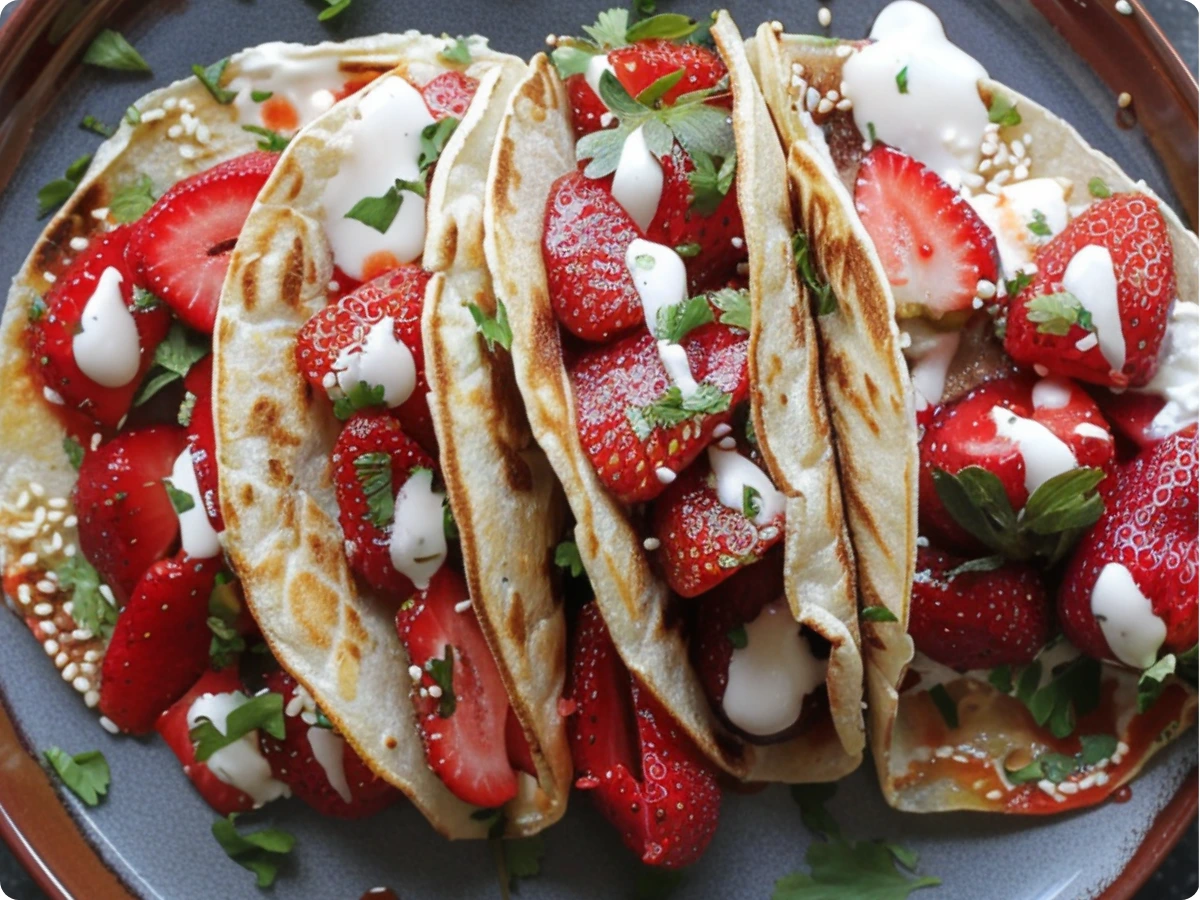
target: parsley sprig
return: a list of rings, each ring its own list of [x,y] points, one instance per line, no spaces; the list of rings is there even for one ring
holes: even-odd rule
[[[110,769],[102,752],[98,750],[87,751],[73,755],[56,746],[52,746],[43,751],[43,756],[66,786],[89,806],[96,806],[107,792],[111,779]]]
[[[1054,666],[1043,686],[1043,660],[1038,658],[1015,674],[1009,666],[995,667],[989,674],[989,682],[1001,692],[1013,695],[1027,707],[1038,726],[1048,726],[1054,736],[1062,740],[1074,732],[1078,718],[1086,715],[1098,707],[1100,702],[1101,680],[1101,667],[1099,661],[1081,656]]]
[[[656,427],[669,428],[703,415],[723,412],[729,409],[732,397],[713,384],[705,382],[698,385],[696,390],[685,398],[680,388],[674,384],[655,400],[642,407],[630,406],[626,411],[627,418],[638,438],[645,441]]]
[[[646,38],[657,38],[667,40],[681,40],[692,36],[698,27],[696,21],[680,14],[663,14],[643,19],[631,25],[628,9],[613,8],[600,13],[595,24],[583,28],[589,39],[573,38],[563,42],[552,52],[551,57],[562,79],[585,72],[592,57]]]
[[[353,463],[357,478],[363,490],[368,506],[367,518],[371,523],[380,528],[387,526],[393,519],[395,498],[393,487],[391,457],[387,452],[367,452],[357,457]]]
[[[65,560],[55,570],[60,587],[72,591],[72,618],[80,628],[90,631],[95,635],[107,636],[111,634],[116,623],[118,614],[117,608],[105,598],[100,589],[101,583],[99,573],[80,553]]]
[[[194,365],[207,355],[210,349],[208,339],[191,331],[176,321],[171,326],[167,336],[155,349],[154,363],[134,400],[134,406],[142,406],[167,385],[183,379]]]
[[[264,829],[247,833],[239,833],[236,826],[239,813],[232,813],[225,819],[217,819],[212,826],[212,834],[228,856],[239,865],[255,874],[258,888],[268,888],[275,882],[283,857],[291,852],[295,844],[295,837],[290,833],[277,829]]]

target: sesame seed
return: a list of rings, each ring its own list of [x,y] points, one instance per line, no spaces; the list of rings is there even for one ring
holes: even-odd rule
[[[822,27],[830,27],[832,19],[832,14],[828,7],[823,6],[818,9],[818,20]]]
[[[182,126],[178,124],[173,124],[168,128],[167,133],[168,138],[172,139],[176,139],[182,136],[183,132]]]
[[[119,733],[119,727],[106,716],[101,716],[99,722],[103,729],[114,735]]]
[[[70,662],[62,669],[62,676],[65,681],[71,681],[79,675],[79,666],[74,662]]]
[[[1117,745],[1117,754],[1122,756],[1126,755],[1130,752],[1130,748],[1128,744],[1123,741],[1119,741]]]
[[[1110,776],[1105,772],[1099,772],[1095,774],[1095,782],[1096,786],[1104,786],[1109,782]]]
[[[210,140],[211,134],[209,127],[203,123],[197,125],[195,137],[197,141],[202,144],[206,144]]]
[[[100,221],[102,221],[107,218],[109,211],[109,207],[97,207],[91,211],[92,217]]]
[[[1076,348],[1081,352],[1085,352],[1098,345],[1098,338],[1095,332],[1090,332],[1075,343]]]
[[[466,599],[455,604],[454,608],[456,613],[464,613],[471,608],[473,602],[469,599]]]
[[[1023,163],[1017,166],[1013,171],[1013,178],[1018,181],[1028,178],[1029,172],[1028,166]]]
[[[24,553],[20,558],[20,565],[27,568],[34,566],[38,560],[38,554],[32,551]]]
[[[954,748],[947,745],[936,748],[934,755],[938,758],[943,759],[950,758],[954,752]]]
[[[61,406],[66,404],[63,398],[58,392],[47,386],[43,386],[43,397],[51,404]]]
[[[998,800],[1002,798],[1003,794],[999,789],[993,789],[986,794],[986,799],[993,801]]]
[[[76,515],[73,514],[66,516],[62,523],[65,528],[72,528],[76,527],[78,523],[78,519]]]
[[[28,583],[21,582],[18,586],[17,591],[18,599],[22,605],[29,605],[32,601],[32,589]]]
[[[981,279],[977,282],[976,289],[976,295],[981,298],[985,299],[992,299],[996,294],[996,286],[994,282],[986,279]]]
[[[84,658],[85,662],[93,663],[98,661],[101,655],[99,651],[94,649],[85,651]]]
[[[51,581],[44,579],[39,581],[38,581],[36,586],[38,591],[43,594],[51,595],[57,593],[57,587]]]
[[[42,632],[47,635],[55,635],[58,631],[56,624],[51,620],[46,620],[40,621],[39,627]]]
[[[815,111],[821,99],[820,93],[814,88],[810,86],[806,91],[805,98],[805,103],[807,108],[810,112]]]
[[[841,111],[847,111],[852,109],[853,104],[850,98],[843,98],[835,104],[835,108]]]
[[[185,98],[180,100],[179,107],[183,112],[192,113],[196,112],[196,105],[190,100]]]
[[[713,439],[719,439],[731,433],[733,428],[727,423],[722,423],[714,428],[712,433]]]
[[[196,150],[193,146],[184,144],[179,147],[179,153],[181,157],[187,160],[191,160],[195,158],[197,154]]]
[[[1058,790],[1062,793],[1068,795],[1073,795],[1079,792],[1079,785],[1071,781],[1064,781],[1058,785]]]
[[[165,118],[166,114],[164,110],[160,108],[155,108],[141,112],[141,122],[154,122]]]
[[[162,109],[169,111],[175,109],[178,104],[178,98],[173,97],[165,99],[162,105]]]
[[[89,242],[86,237],[76,236],[70,239],[69,244],[70,248],[76,252],[80,252],[87,249]]]
[[[72,631],[71,637],[75,640],[81,642],[90,640],[94,637],[93,632],[87,629],[80,628]]]
[[[80,693],[86,693],[91,687],[91,683],[89,679],[82,675],[80,675],[72,680],[72,686]]]
[[[97,690],[91,689],[86,692],[84,696],[85,705],[89,708],[95,708],[98,704],[100,696]]]
[[[1120,108],[1128,108],[1131,104],[1133,99],[1130,93],[1124,91],[1119,94],[1117,102]]]
[[[854,52],[854,48],[846,43],[838,46],[835,52],[836,55],[841,58],[846,58]]]
[[[1134,11],[1132,5],[1126,0],[1116,0],[1115,8],[1118,13],[1122,15],[1128,16],[1132,15]]]
[[[669,484],[675,481],[677,477],[677,473],[666,467],[658,467],[655,473],[658,480],[664,484]]]
[[[436,684],[430,686],[428,689],[429,696],[435,699],[440,699],[442,696],[442,688]]]
[[[417,682],[421,681],[422,673],[421,668],[414,664],[409,666],[409,674],[412,681]]]
[[[643,540],[643,547],[648,551],[654,551],[660,548],[662,542],[657,538],[653,537],[649,537]]]
[[[42,602],[35,605],[33,609],[34,614],[40,617],[45,617],[51,615],[54,609],[51,603]]]

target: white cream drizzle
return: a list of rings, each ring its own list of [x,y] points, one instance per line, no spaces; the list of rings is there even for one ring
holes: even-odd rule
[[[80,321],[80,331],[72,337],[72,350],[77,366],[86,377],[103,387],[114,388],[129,384],[136,377],[141,361],[141,348],[136,323],[126,304],[120,288],[124,278],[115,267],[109,266],[103,271],[91,296],[85,306]]]
[[[270,765],[260,751],[257,729],[213,753],[205,763],[210,771],[221,781],[245,793],[252,798],[256,808],[278,798],[285,798],[291,795],[289,787],[272,776]],[[187,712],[187,724],[190,731],[202,717],[209,720],[220,733],[225,734],[227,717],[236,709],[248,702],[249,698],[240,692],[214,694],[206,693],[195,700]]]
[[[263,103],[253,100],[252,92],[269,92],[288,101],[296,111],[301,128],[331,107],[335,101],[334,92],[340,89],[346,79],[341,73],[338,58],[334,56],[300,58],[300,52],[305,49],[302,45],[271,41],[248,51],[239,58],[237,75],[228,82],[228,89],[238,92],[233,102],[239,124],[264,125],[261,113]]]
[[[176,512],[179,522],[182,548],[188,556],[197,559],[208,559],[217,556],[221,551],[219,536],[213,528],[206,511],[196,475],[190,447],[185,447],[175,460],[169,480],[174,488],[191,496],[194,506],[183,512]]]
[[[1118,302],[1117,280],[1111,255],[1106,248],[1098,245],[1087,245],[1076,252],[1069,262],[1062,277],[1063,290],[1075,296],[1091,316],[1101,353],[1114,372],[1120,372],[1126,360],[1126,345]]]
[[[1040,247],[1062,231],[1069,222],[1067,199],[1071,186],[1070,182],[1056,178],[1042,177],[1030,179],[1003,187],[998,194],[982,193],[967,197],[968,201],[992,232],[996,240],[1003,274],[1008,278],[1014,278],[1019,271],[1032,271],[1035,254]],[[1030,224],[1034,224],[1039,212],[1050,234],[1040,235],[1030,230]]]
[[[1001,406],[994,406],[990,412],[998,436],[1015,442],[1025,465],[1025,487],[1030,496],[1044,483],[1055,476],[1071,470],[1079,466],[1077,460],[1070,448],[1047,428],[1035,420],[1022,417]]]
[[[330,785],[342,800],[347,803],[352,803],[352,795],[345,772],[344,762],[345,740],[330,729],[312,725],[307,731],[307,738],[315,759],[323,770]]]
[[[785,512],[786,497],[775,488],[768,476],[755,464],[736,450],[726,450],[711,444],[707,449],[708,460],[716,481],[716,489],[719,501],[728,508],[742,512],[744,508],[745,488],[750,487],[759,494],[758,509],[752,520],[758,527],[766,526]]]
[[[417,589],[422,590],[428,587],[431,579],[445,560],[447,552],[443,507],[446,494],[433,489],[432,471],[424,470],[411,475],[397,492],[394,509],[394,519],[389,545],[390,558],[397,571],[409,578]]]
[[[1100,572],[1091,594],[1091,609],[1111,650],[1118,660],[1136,669],[1144,669],[1153,664],[1166,637],[1167,629],[1162,619],[1154,613],[1151,600],[1144,595],[1125,566],[1118,563],[1107,563]]]
[[[361,342],[344,347],[333,364],[337,387],[343,395],[361,382],[384,388],[384,402],[392,409],[408,400],[416,387],[416,365],[411,352],[404,342],[395,337],[395,319],[386,317],[372,325]]]
[[[625,140],[613,178],[611,191],[614,198],[626,211],[643,232],[648,229],[656,214],[662,193],[664,177],[661,164],[647,146],[643,127],[637,127]]]
[[[1196,303],[1176,300],[1172,308],[1159,354],[1158,367],[1154,375],[1146,385],[1135,390],[1159,395],[1166,400],[1166,405],[1160,410],[1151,423],[1150,434],[1157,438],[1166,437],[1200,418],[1200,308]]]

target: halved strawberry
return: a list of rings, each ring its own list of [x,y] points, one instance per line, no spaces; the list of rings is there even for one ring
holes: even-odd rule
[[[606,341],[639,326],[644,319],[641,301],[625,260],[628,245],[643,235],[637,225],[621,205],[615,200],[603,181],[590,180],[578,171],[560,177],[552,186],[546,209],[542,245],[551,305],[560,323],[572,333],[586,341]]]
[[[290,787],[293,794],[321,814],[346,819],[365,818],[381,811],[400,799],[400,792],[371,771],[348,743],[331,728],[305,721],[295,701],[297,684],[289,673],[277,669],[266,677],[266,688],[284,697],[285,715],[285,734],[282,741],[261,730],[258,738],[262,752],[270,764],[273,776]]]
[[[444,73],[434,78],[420,89],[422,96],[431,114],[438,120],[450,116],[461,119],[465,115],[479,83],[477,79],[468,76],[461,72],[454,71]]]
[[[677,142],[670,154],[662,159],[663,189],[657,212],[647,229],[647,239],[686,252],[684,260],[688,274],[689,288],[693,294],[719,287],[735,275],[738,264],[747,258],[743,224],[737,198],[737,177],[718,201],[712,190],[698,192],[689,178],[696,169],[695,163]],[[705,206],[710,201],[715,201],[715,207]]]
[[[1097,384],[1120,387],[1145,385],[1154,374],[1170,308],[1177,295],[1172,246],[1165,221],[1155,202],[1142,194],[1119,194],[1094,203],[1037,253],[1034,279],[1009,303],[1005,350],[1020,363],[1043,366],[1050,372]],[[1045,320],[1044,309],[1032,322],[1028,305],[1047,295],[1070,298],[1059,317]],[[1070,265],[1080,252],[1091,247],[1100,248],[1108,254],[1098,253],[1079,278],[1065,279]],[[1109,309],[1095,280],[1107,276],[1116,280],[1116,308]],[[1069,291],[1078,284],[1094,295],[1077,297]],[[1082,324],[1080,314],[1088,313]]]
[[[651,530],[661,545],[654,555],[671,589],[685,598],[700,596],[748,565],[758,562],[772,546],[782,540],[785,525],[783,505],[775,502],[776,492],[765,500],[760,492],[748,497],[744,487],[754,488],[748,483],[737,490],[737,509],[725,505],[718,493],[717,479],[707,459],[700,458],[690,465],[658,498],[653,507]]]
[[[209,354],[191,368],[184,380],[186,390],[195,397],[187,427],[187,439],[201,496],[200,500],[215,531],[219,533],[225,529],[220,509],[217,461],[215,451],[215,436],[212,405],[212,374],[213,356]]]
[[[698,860],[716,832],[721,797],[716,777],[662,706],[625,670],[594,602],[582,607],[572,638],[566,697],[575,704],[575,713],[568,718],[567,729],[579,789],[589,790],[602,814],[618,829],[626,845],[646,864],[676,869]]]
[[[999,277],[998,256],[994,235],[966,200],[931,170],[917,160],[887,145],[877,144],[862,160],[855,186],[855,206],[877,250],[896,299],[898,313],[908,316],[922,314],[937,318],[951,312],[970,309],[980,280],[996,281]]]
[[[127,255],[139,285],[162,299],[186,325],[211,335],[230,254],[248,214],[280,155],[266,152],[253,152],[220,164],[181,181],[168,190],[134,226]]]
[[[576,400],[579,438],[603,485],[625,504],[650,501],[703,451],[715,427],[729,421],[736,406],[748,396],[747,332],[712,322],[688,333],[682,342],[694,380],[712,385],[728,397],[714,399],[707,409],[691,412],[667,409],[674,406],[666,392],[673,386],[652,336],[646,332],[582,354],[567,368]],[[661,407],[677,424],[667,425],[654,418],[652,411]],[[637,430],[630,416],[641,416]]]
[[[409,394],[402,400],[385,396],[385,402],[395,399],[394,414],[409,435],[431,450],[436,449],[436,441],[427,399],[428,389],[424,368],[424,352],[421,334],[421,320],[425,291],[431,276],[417,265],[405,265],[360,286],[324,308],[306,322],[298,335],[295,350],[297,364],[302,374],[317,391],[341,395],[353,387],[346,372],[359,371],[353,356],[362,356],[368,349],[366,342],[372,327],[389,317],[393,321],[392,339],[403,344],[413,362],[415,381]],[[397,349],[403,355],[403,348],[382,348],[385,364],[393,362]],[[384,373],[394,373],[398,367],[386,364]]]
[[[1001,665],[1023,665],[1031,662],[1053,634],[1051,604],[1038,570],[1024,563],[1008,562],[992,570],[953,572],[967,560],[924,546],[918,552],[912,591],[909,631],[918,650],[942,664],[960,670],[992,668]]]
[[[88,247],[57,280],[44,299],[44,307],[30,326],[31,358],[36,360],[46,387],[57,394],[68,408],[80,410],[104,426],[115,428],[128,413],[143,377],[153,363],[155,349],[169,329],[169,312],[159,304],[144,310],[133,302],[134,281],[131,267],[126,262],[125,253],[132,230],[124,225],[111,232],[93,237]],[[125,384],[113,387],[98,384],[81,371],[74,350],[75,337],[81,333],[84,310],[96,292],[102,276],[110,267],[118,272],[121,297],[136,323],[141,362]]]
[[[77,512],[80,550],[121,600],[128,598],[150,565],[170,552],[178,537],[178,518],[162,481],[172,473],[174,462],[186,445],[185,430],[172,426],[157,426],[127,431],[85,455],[73,494],[73,505]]]
[[[211,771],[206,763],[196,761],[194,745],[189,734],[188,713],[194,703],[206,694],[221,694],[245,691],[236,668],[232,666],[218,671],[210,670],[204,673],[191,689],[160,716],[154,726],[181,763],[185,774],[210,807],[223,816],[238,812],[246,812],[255,808],[254,800],[245,792],[221,780]]]
[[[140,734],[152,731],[157,717],[189,689],[208,667],[211,632],[207,626],[210,593],[223,563],[220,559],[193,560],[181,552],[175,558],[159,560],[150,566],[120,615],[102,665],[99,710],[124,731]]]
[[[1108,498],[1104,515],[1081,541],[1069,563],[1058,593],[1058,614],[1066,635],[1084,654],[1102,659],[1118,659],[1129,665],[1143,668],[1153,663],[1159,651],[1182,653],[1196,645],[1198,635],[1197,586],[1200,579],[1200,543],[1197,536],[1197,517],[1200,510],[1200,477],[1197,459],[1197,425],[1192,425],[1142,452],[1118,473],[1116,488]],[[1115,652],[1096,613],[1113,615],[1106,602],[1129,610],[1111,626],[1134,637]],[[1149,627],[1162,627],[1160,647],[1151,647],[1138,632]],[[1112,586],[1097,593],[1096,586],[1102,575]],[[1151,617],[1141,607],[1149,600]],[[1155,626],[1149,619],[1158,619],[1163,625]]]
[[[608,109],[589,85],[584,74],[573,74],[565,79],[564,83],[572,113],[572,126],[577,139],[605,127],[605,122],[611,125],[616,123],[615,117],[604,118],[608,113]]]
[[[391,495],[382,500],[386,507],[417,467],[436,472],[436,462],[402,431],[398,421],[384,413],[359,413],[349,420],[338,437],[331,457],[340,524],[346,541],[347,555],[351,568],[377,590],[388,593],[400,603],[412,596],[415,589],[412,581],[396,569],[390,554],[393,515],[382,515],[379,496],[373,500],[366,489],[373,476],[387,473],[363,458],[371,454],[384,454],[390,459],[390,483],[381,488],[381,494]]]
[[[397,615],[397,631],[412,663],[425,673],[413,687],[413,699],[429,765],[447,787],[460,800],[484,808],[500,807],[517,795],[517,778],[506,749],[506,727],[510,706],[504,685],[474,612],[469,608],[457,612],[456,606],[470,598],[465,582],[451,567],[443,566],[433,577],[428,588],[417,593],[411,606],[402,606]]]

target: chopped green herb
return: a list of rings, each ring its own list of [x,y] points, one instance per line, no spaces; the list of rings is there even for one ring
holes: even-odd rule
[[[74,470],[79,471],[84,457],[84,449],[80,443],[74,438],[70,436],[66,436],[63,440],[62,445],[68,461]]]
[[[393,487],[391,457],[387,452],[369,452],[358,456],[353,462],[357,478],[363,490],[367,502],[368,510],[367,518],[371,523],[380,528],[387,526],[393,519],[395,498]]]
[[[156,200],[153,190],[153,184],[149,176],[143,174],[137,181],[118,190],[114,195],[109,207],[110,213],[115,221],[123,224],[138,221],[151,207]]]
[[[1113,755],[1117,748],[1117,738],[1111,735],[1085,735],[1080,737],[1081,749],[1074,757],[1055,752],[1044,752],[1027,765],[1015,771],[1007,773],[1008,779],[1014,784],[1022,784],[1030,782],[1046,780],[1056,785]]]
[[[281,741],[285,735],[283,695],[273,692],[267,692],[251,697],[229,713],[224,724],[224,731],[218,729],[212,721],[201,716],[189,732],[189,737],[195,745],[195,757],[197,762],[204,762],[220,749],[229,746],[254,731],[262,730]]]
[[[206,67],[196,64],[192,66],[192,72],[197,77],[217,103],[224,105],[232,103],[238,92],[225,89],[220,84],[230,59],[226,57]]]
[[[1103,179],[1097,176],[1090,179],[1088,183],[1088,189],[1091,196],[1101,199],[1109,198],[1112,194],[1110,188]]]
[[[328,7],[318,14],[318,21],[324,22],[330,20],[344,12],[351,4],[352,0],[325,0]]]
[[[1016,276],[1012,279],[1005,281],[1005,288],[1007,296],[1014,297],[1020,294],[1032,281],[1032,277],[1023,270],[1018,270]]]
[[[699,255],[702,249],[699,243],[691,242],[690,243],[680,244],[674,247],[675,252],[682,258],[693,258]]]
[[[1041,210],[1033,209],[1033,221],[1027,224],[1028,230],[1037,236],[1047,237],[1051,236],[1053,232],[1046,220],[1045,214]]]
[[[252,90],[251,93],[251,100],[257,103],[262,103],[274,96],[274,91]]]
[[[424,175],[436,163],[448,142],[460,123],[458,118],[451,116],[447,116],[434,123],[423,128],[420,138],[421,150],[418,160],[419,171]]]
[[[906,65],[895,75],[895,80],[899,93],[904,94],[908,94],[908,66]]]
[[[869,143],[873,146],[877,141],[877,137],[876,128],[874,122],[867,122]]]
[[[696,296],[678,303],[665,305],[658,309],[653,335],[658,339],[678,344],[691,330],[713,321],[713,314],[707,298],[703,296]]]
[[[135,285],[133,291],[134,307],[138,310],[148,310],[158,307],[162,302],[160,298],[145,289]]]
[[[85,115],[80,123],[81,127],[106,138],[111,137],[115,130],[92,115]]]
[[[103,29],[92,41],[83,58],[83,63],[114,70],[136,72],[151,72],[150,66],[135,48],[118,32],[111,29]]]
[[[445,61],[462,65],[468,65],[472,59],[470,48],[467,43],[461,36],[453,38],[443,32],[442,38],[447,42],[447,46],[437,55]]]
[[[556,546],[554,558],[555,565],[569,572],[572,577],[580,577],[584,571],[584,566],[576,542],[572,541],[563,541]]]
[[[236,826],[237,813],[232,813],[225,819],[217,819],[212,826],[212,834],[228,856],[239,865],[255,874],[258,888],[269,888],[276,880],[283,856],[291,852],[295,844],[294,835],[278,829],[264,829],[247,833],[238,833]]]
[[[959,723],[957,704],[950,695],[945,686],[938,684],[928,690],[929,695],[947,727],[953,729],[958,727]]]
[[[863,608],[860,615],[863,621],[878,622],[895,622],[899,621],[893,612],[884,606],[869,606]]]
[[[127,108],[124,118],[131,125],[141,124],[141,114],[137,107],[132,105]]]
[[[700,384],[690,396],[684,398],[679,387],[672,384],[660,397],[643,407],[629,407],[626,412],[631,425],[640,439],[646,440],[655,427],[672,427],[700,415],[722,412],[729,408],[732,397],[715,385],[706,382]]]
[[[744,483],[743,488],[742,507],[743,515],[748,519],[753,519],[762,511],[762,498],[760,492],[752,486]]]
[[[718,319],[721,324],[749,331],[751,327],[752,317],[749,291],[745,289],[724,288],[709,294],[709,301],[721,311]]]
[[[260,137],[257,144],[260,149],[275,152],[281,152],[286,149],[290,142],[290,138],[286,137],[275,131],[255,125],[242,125],[243,130]]]
[[[1041,334],[1051,334],[1062,336],[1069,334],[1071,327],[1076,326],[1090,332],[1095,330],[1091,312],[1087,310],[1076,296],[1066,291],[1036,296],[1025,303],[1028,319],[1038,325],[1037,332]]]
[[[728,640],[735,649],[745,649],[748,645],[748,635],[744,625],[740,625],[727,633]]]
[[[218,572],[209,599],[207,625],[212,635],[209,648],[209,655],[212,667],[218,670],[230,665],[246,647],[246,642],[237,629],[237,623],[242,611],[242,605],[235,578],[226,572]]]
[[[1196,678],[1196,665],[1198,646],[1193,646],[1190,650],[1180,654],[1167,654],[1143,671],[1139,677],[1137,703],[1139,712],[1147,712],[1160,696],[1170,676],[1176,675],[1195,686]]]
[[[407,192],[423,198],[426,197],[426,185],[424,181],[411,181],[397,178],[383,195],[376,197],[369,196],[360,200],[345,214],[345,218],[357,220],[384,235],[390,228],[404,201],[403,193]]]
[[[812,301],[818,315],[822,316],[837,311],[837,300],[830,285],[819,276],[811,252],[807,235],[800,229],[793,234],[792,245],[794,261],[799,275],[812,296]]]
[[[177,322],[172,324],[167,336],[155,349],[154,364],[134,400],[134,406],[141,406],[167,385],[180,380],[187,375],[193,365],[209,353],[209,340],[205,337],[194,333]]]
[[[79,184],[87,170],[92,158],[92,154],[87,154],[76,159],[67,169],[64,177],[50,182],[38,190],[36,198],[38,203],[38,218],[43,217],[65,202],[72,194]]]
[[[342,397],[337,398],[333,404],[333,410],[335,417],[341,421],[349,419],[354,413],[368,408],[381,406],[385,404],[385,389],[383,385],[371,385],[364,381],[359,381]]]
[[[110,770],[102,751],[94,750],[72,755],[53,745],[42,752],[43,756],[68,788],[89,806],[96,806],[107,792],[111,779]]]
[[[443,658],[430,658],[425,664],[425,670],[430,676],[441,691],[439,702],[438,714],[440,718],[445,719],[450,718],[456,710],[457,701],[454,691],[453,679],[454,661],[454,650],[450,644],[445,644]]]
[[[40,297],[35,297],[30,305],[27,315],[29,322],[35,323],[41,320],[45,314],[47,310],[44,300]]]
[[[443,501],[443,532],[448,542],[456,541],[460,539],[460,533],[449,500],[448,495]]]
[[[169,478],[163,480],[163,484],[174,509],[177,514],[183,514],[195,508],[195,499],[192,494],[186,491],[176,488]]]
[[[110,636],[117,620],[118,610],[103,594],[99,574],[83,557],[80,553],[65,560],[55,570],[60,588],[72,591],[72,606],[71,617],[80,628],[89,631],[94,635]]]
[[[497,305],[495,316],[490,316],[473,303],[468,303],[468,309],[476,324],[477,330],[483,338],[489,352],[494,354],[496,345],[503,347],[507,351],[511,351],[512,334],[507,315],[507,310],[502,300],[496,300]]]
[[[994,571],[1002,566],[1006,561],[1004,557],[999,555],[993,555],[972,559],[964,562],[948,571],[945,576],[947,581],[951,580],[960,575],[975,572],[987,572]]]
[[[534,877],[540,873],[540,863],[545,854],[544,839],[540,834],[531,837],[508,839],[500,841],[503,860],[503,872],[506,873],[508,890],[516,891],[518,879]]]
[[[996,91],[993,95],[989,110],[989,121],[1003,127],[1020,125],[1023,119],[1016,108],[1015,102],[1008,97]]]

